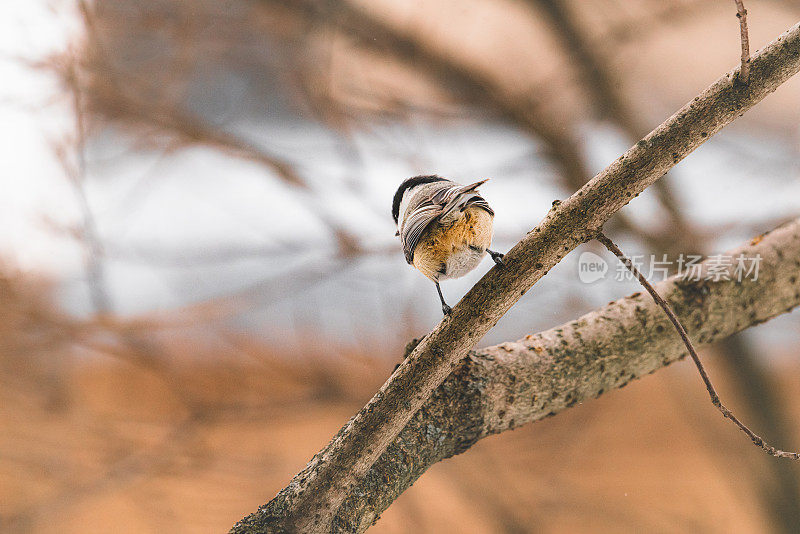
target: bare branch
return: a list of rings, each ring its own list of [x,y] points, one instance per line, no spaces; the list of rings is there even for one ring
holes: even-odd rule
[[[608,48],[608,43],[592,43],[587,37],[587,31],[582,28],[567,4],[560,0],[527,0],[530,4],[548,18],[554,31],[559,39],[566,54],[575,61],[580,69],[585,86],[601,115],[614,121],[627,135],[631,141],[638,139],[647,133],[649,127],[641,120],[642,115],[631,106],[623,90],[623,84],[614,74],[612,66],[602,52],[603,48]],[[676,199],[667,181],[658,181],[655,186],[658,200],[670,217],[670,225],[679,238],[686,235],[689,225],[680,210]],[[643,237],[650,245],[662,248],[663,244],[626,222],[625,226],[634,233]],[[675,243],[675,236],[668,242]]]
[[[759,447],[772,456],[795,459],[800,459],[800,453],[782,451],[769,445],[736,417],[721,401],[686,331],[666,301],[661,297],[638,269],[608,237],[601,232],[597,235],[597,239],[622,262],[625,266],[637,279],[654,300],[664,311],[680,336],[696,366],[707,389],[713,405],[720,411],[725,418],[729,419],[745,433],[755,445]]]
[[[759,428],[764,437],[777,443],[791,443],[794,439],[796,427],[788,413],[794,406],[791,402],[784,402],[779,385],[781,373],[775,373],[775,362],[756,347],[753,339],[755,332],[745,331],[729,337],[715,344],[714,349],[717,359],[724,364],[728,388],[735,394],[738,407],[751,417],[751,423]],[[757,491],[773,527],[778,532],[792,532],[800,522],[800,463],[777,462],[768,457],[754,463],[750,470],[757,470],[763,475],[758,477]],[[713,428],[706,427],[706,434],[713,439],[726,429],[716,423]],[[767,228],[776,228],[778,224],[763,224]]]
[[[446,318],[423,340],[370,401],[276,498],[280,504],[273,515],[258,513],[234,529],[235,533],[253,531],[247,524],[262,531],[329,532],[341,506],[400,432],[471,349],[526,292],[570,251],[593,236],[611,216],[719,130],[734,120],[800,70],[800,24],[797,24],[758,53],[752,61],[750,83],[746,86],[735,82],[737,70],[727,73],[638,143],[564,202],[556,202],[544,221],[506,254],[504,267],[495,267],[476,284]]]
[[[482,438],[547,418],[627,384],[686,357],[685,347],[659,306],[647,296],[637,293],[611,303],[566,324],[510,342],[470,352],[396,438],[345,501],[334,520],[330,532],[364,532],[394,500],[435,463],[465,451]],[[698,344],[707,345],[800,306],[800,263],[800,218],[726,254],[762,257],[758,279],[738,282],[730,271],[728,280],[707,281],[707,265],[695,280],[675,276],[654,286],[658,293],[664,296]],[[234,533],[281,532],[280,523],[292,500],[286,489],[267,505],[232,529]],[[306,476],[314,467],[310,464],[298,477]]]
[[[746,84],[749,82],[750,61],[749,40],[749,35],[747,23],[747,13],[742,0],[734,0],[737,7],[737,18],[739,19],[741,38],[741,67],[739,75],[742,82]]]

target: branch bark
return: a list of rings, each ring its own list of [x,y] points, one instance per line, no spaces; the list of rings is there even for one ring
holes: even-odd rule
[[[635,293],[587,314],[571,322],[518,340],[472,352],[413,418],[344,503],[332,525],[331,532],[364,532],[390,504],[434,463],[463,452],[484,437],[552,416],[566,409],[618,388],[687,356],[685,346],[658,305],[645,294]],[[673,277],[654,286],[663,295],[698,345],[707,345],[800,306],[800,218],[726,254],[761,258],[758,279],[738,283],[733,275],[730,280],[708,281],[706,266],[695,281]],[[281,518],[288,503],[283,492],[263,510],[246,518],[232,530],[236,533],[270,532],[272,520]]]
[[[576,246],[592,237],[612,215],[720,129],[734,120],[800,70],[800,24],[796,24],[752,58],[749,85],[736,83],[738,68],[726,74],[672,116],[564,202],[556,202],[542,223],[506,254],[503,268],[495,267],[476,284],[453,310],[416,348],[364,408],[345,425],[326,448],[319,452],[275,499],[234,527],[233,532],[291,532],[320,533],[335,530],[342,503],[355,496],[359,486],[386,449],[475,344],[542,276]],[[423,442],[430,433],[424,432],[413,439]],[[465,389],[472,391],[474,384],[466,382]],[[554,364],[556,368],[569,362],[559,361]],[[559,394],[558,383],[550,388]],[[639,346],[639,350],[650,347],[648,343]]]

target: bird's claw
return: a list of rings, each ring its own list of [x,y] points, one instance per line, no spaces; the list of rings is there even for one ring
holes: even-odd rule
[[[443,314],[446,316],[448,316],[451,314],[452,308],[449,306],[445,304],[443,304],[442,307]]]
[[[504,255],[505,254],[494,252],[489,252],[490,255],[492,259],[497,265],[504,266],[505,262],[503,261]]]

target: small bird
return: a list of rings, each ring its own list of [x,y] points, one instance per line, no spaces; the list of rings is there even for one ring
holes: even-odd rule
[[[449,315],[452,309],[446,304],[439,284],[442,280],[461,277],[476,267],[487,252],[496,264],[503,265],[503,254],[488,249],[492,240],[494,211],[476,189],[489,179],[466,185],[462,185],[436,175],[412,177],[401,183],[393,198],[392,214],[398,229],[396,235],[400,237],[406,261],[435,283],[444,314]]]

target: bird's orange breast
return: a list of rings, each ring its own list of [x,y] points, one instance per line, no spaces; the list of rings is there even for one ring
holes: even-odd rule
[[[485,254],[486,249],[491,243],[493,227],[493,216],[484,209],[472,206],[457,214],[452,221],[435,222],[426,229],[414,250],[413,265],[428,278],[435,281],[462,276],[476,267]]]

